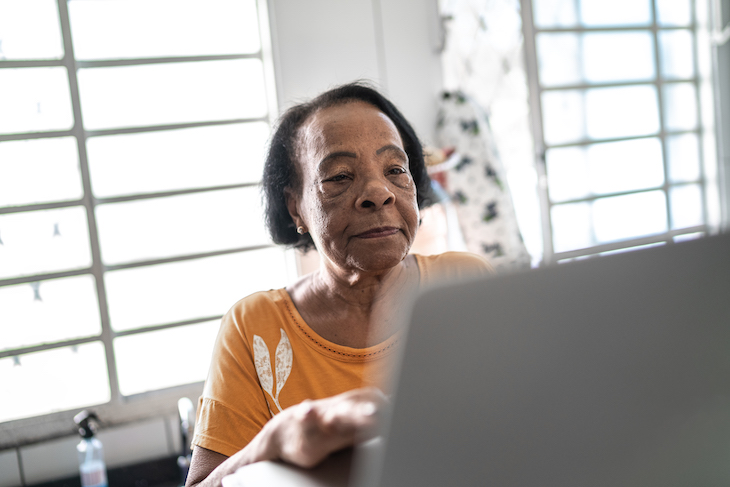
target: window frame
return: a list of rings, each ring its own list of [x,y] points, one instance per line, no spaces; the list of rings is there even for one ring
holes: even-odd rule
[[[715,231],[719,225],[720,203],[717,199],[717,179],[708,173],[708,167],[717,167],[715,148],[714,127],[711,121],[714,115],[712,104],[706,101],[708,91],[712,92],[712,82],[703,54],[704,49],[709,54],[709,48],[702,38],[705,19],[700,14],[698,0],[691,0],[691,23],[686,26],[660,26],[657,19],[657,0],[649,0],[652,11],[652,22],[646,25],[586,27],[577,22],[575,26],[543,28],[535,26],[533,15],[533,0],[520,0],[530,114],[530,124],[534,142],[535,166],[538,178],[538,194],[543,245],[543,257],[541,265],[545,265],[641,247],[667,243],[698,233],[707,234]],[[659,139],[662,147],[662,160],[665,178],[662,186],[652,188],[589,196],[556,203],[551,201],[549,194],[546,153],[550,148],[587,146],[598,143],[652,138]],[[631,32],[634,31],[651,32],[654,49],[655,76],[648,81],[637,81],[594,83],[584,83],[545,87],[540,83],[536,38],[540,33]],[[542,92],[574,89],[585,93],[587,89],[625,86],[652,86],[656,89],[658,102],[659,131],[649,135],[602,139],[591,139],[586,136],[583,140],[551,145],[546,143],[543,128]],[[554,249],[551,211],[553,206],[645,192],[659,190],[663,191],[667,213],[667,231],[657,234],[589,246],[584,248],[558,252]],[[663,80],[661,68],[659,33],[673,30],[689,30],[692,36],[692,45],[694,76],[690,78]],[[687,133],[696,134],[699,141],[699,154],[700,176],[698,180],[687,183],[674,183],[669,181],[667,149],[667,137]],[[688,82],[694,87],[698,124],[694,130],[665,130],[665,111],[663,86]],[[699,183],[702,193],[703,224],[684,228],[672,229],[671,215],[670,188]]]
[[[86,212],[92,260],[91,267],[77,270],[45,273],[13,278],[0,279],[0,287],[79,275],[92,275],[95,281],[101,324],[101,335],[0,351],[1,358],[101,341],[105,349],[111,399],[108,403],[88,406],[97,413],[105,427],[156,417],[177,414],[177,400],[188,396],[195,403],[202,392],[203,381],[125,396],[120,393],[113,342],[113,338],[196,324],[220,319],[221,315],[205,317],[115,332],[111,327],[104,278],[107,271],[189,260],[274,247],[273,244],[236,248],[114,265],[104,265],[102,261],[95,212],[95,208],[101,204],[258,186],[260,183],[246,183],[95,199],[92,193],[86,143],[89,138],[100,136],[138,133],[251,122],[266,122],[271,128],[278,113],[277,92],[269,17],[267,0],[255,0],[259,25],[260,47],[259,52],[248,54],[189,56],[83,61],[75,60],[67,0],[56,0],[64,50],[63,58],[55,60],[0,60],[0,69],[39,67],[66,67],[75,125],[70,130],[6,134],[0,134],[0,142],[73,136],[76,140],[84,196],[79,200],[26,205],[0,208],[0,215],[23,212],[82,206]],[[84,130],[77,77],[79,68],[110,67],[236,59],[261,59],[268,111],[264,117],[97,130]],[[0,450],[66,436],[75,432],[73,417],[80,408],[42,415],[0,422]],[[296,273],[293,254],[290,250],[285,257],[292,276]]]

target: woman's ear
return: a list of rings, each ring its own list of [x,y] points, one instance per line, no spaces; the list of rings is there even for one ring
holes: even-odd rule
[[[296,227],[302,226],[304,224],[299,212],[298,206],[299,200],[298,196],[295,191],[288,187],[284,189],[284,194],[287,208],[290,215]]]

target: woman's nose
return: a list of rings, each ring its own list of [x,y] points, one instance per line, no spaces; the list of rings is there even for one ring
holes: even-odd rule
[[[390,190],[386,181],[378,178],[371,178],[364,182],[364,183],[356,204],[358,208],[379,208],[385,205],[393,204],[395,201],[395,194]]]

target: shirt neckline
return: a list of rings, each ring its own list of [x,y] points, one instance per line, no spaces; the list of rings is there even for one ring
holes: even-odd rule
[[[304,320],[296,308],[291,297],[284,287],[277,290],[283,306],[295,331],[310,347],[323,354],[342,361],[353,362],[367,362],[386,356],[393,352],[403,335],[403,331],[398,331],[382,342],[366,348],[355,348],[337,344],[322,337],[313,330]],[[423,284],[427,279],[427,272],[423,257],[413,253],[420,275],[419,283]]]
[[[389,355],[395,349],[402,335],[400,330],[381,343],[365,348],[355,348],[337,344],[322,337],[309,327],[299,313],[285,287],[277,290],[283,305],[296,333],[312,348],[324,355],[332,357],[341,361],[354,362],[365,362]]]

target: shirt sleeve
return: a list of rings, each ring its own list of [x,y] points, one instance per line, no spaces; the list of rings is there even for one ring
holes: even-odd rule
[[[269,317],[255,304],[256,298],[249,297],[237,303],[223,318],[214,349],[210,367],[203,394],[199,401],[193,444],[230,457],[247,445],[272,416],[260,385],[244,324],[246,320],[265,320]]]

